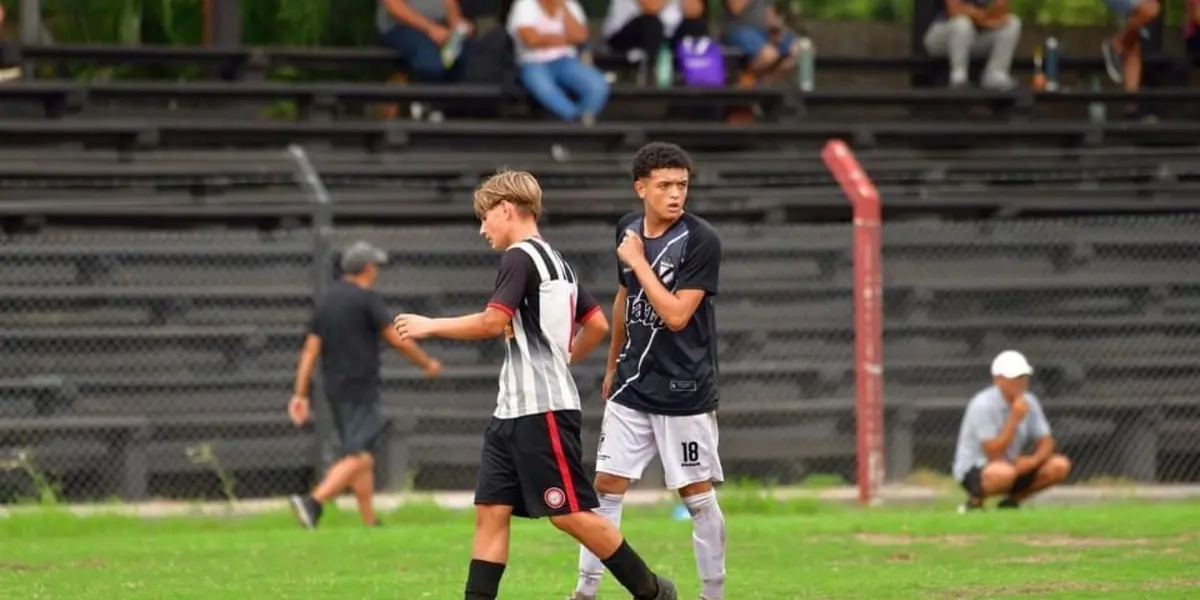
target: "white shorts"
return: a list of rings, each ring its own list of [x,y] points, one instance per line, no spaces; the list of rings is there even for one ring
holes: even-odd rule
[[[656,454],[660,456],[664,471],[664,478],[667,489],[676,490],[692,484],[708,481],[723,482],[723,472],[718,451],[718,426],[715,413],[684,416],[672,416],[646,413],[614,402],[606,402],[597,457],[597,472],[609,474],[637,481]]]

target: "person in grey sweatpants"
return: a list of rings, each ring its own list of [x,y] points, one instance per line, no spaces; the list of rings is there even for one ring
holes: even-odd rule
[[[1016,16],[1009,14],[1006,0],[945,0],[938,16],[925,34],[924,45],[931,56],[948,57],[950,64],[950,85],[957,88],[968,85],[968,67],[972,56],[988,55],[988,59],[980,83],[985,89],[1006,90],[1014,86],[1010,73],[1012,59],[1021,34],[1021,22]]]

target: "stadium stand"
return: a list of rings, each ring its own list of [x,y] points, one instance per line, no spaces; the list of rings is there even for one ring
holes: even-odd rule
[[[312,301],[313,239],[305,227],[312,214],[281,149],[304,142],[332,195],[339,244],[366,237],[391,252],[380,286],[391,307],[444,315],[479,307],[493,284],[495,257],[484,249],[471,222],[471,189],[499,166],[533,170],[547,191],[547,233],[604,305],[612,304],[613,219],[636,207],[626,171],[631,151],[648,140],[672,140],[693,150],[699,163],[689,206],[718,223],[726,249],[720,305],[723,455],[729,472],[792,481],[818,471],[855,476],[852,262],[848,208],[814,150],[832,136],[850,140],[885,198],[885,345],[889,475],[901,479],[918,468],[945,470],[964,399],[987,379],[983,367],[995,351],[1014,346],[1037,359],[1038,383],[1061,444],[1076,460],[1076,477],[1107,475],[1142,480],[1200,480],[1200,325],[1200,271],[1195,267],[1199,172],[1195,158],[1200,126],[1194,120],[1090,123],[1083,118],[1090,103],[1123,104],[1130,96],[1108,92],[952,94],[944,90],[693,90],[614,86],[615,117],[591,128],[519,118],[524,94],[500,86],[400,87],[353,83],[272,83],[258,80],[273,65],[392,68],[390,52],[333,49],[9,46],[9,62],[189,63],[211,66],[242,80],[177,83],[35,80],[0,86],[0,101],[33,105],[36,116],[0,119],[0,457],[30,455],[51,472],[65,474],[64,493],[76,497],[212,494],[212,458],[248,483],[243,495],[297,490],[322,450],[312,431],[293,429],[282,412]],[[442,379],[427,381],[390,358],[383,380],[391,430],[383,472],[392,486],[412,480],[420,488],[469,487],[494,393],[500,345],[430,342],[427,347],[449,365]],[[510,103],[504,119],[436,123],[356,119],[355,106],[432,99],[451,105]],[[762,104],[765,122],[743,125],[686,120],[664,106]],[[817,69],[921,72],[937,65],[925,57],[863,58],[820,56]],[[1154,89],[1137,98],[1185,109],[1200,97],[1193,89]],[[577,373],[588,403],[598,397],[603,367],[598,355]],[[257,109],[282,100],[296,104],[297,120],[259,119]],[[1063,58],[1062,70],[1097,71],[1100,60]],[[585,444],[595,444],[599,411],[587,411]],[[232,101],[257,107],[248,113],[221,108]],[[598,61],[620,68],[623,58],[599,54]],[[998,113],[953,111],[958,108],[1008,108]]]

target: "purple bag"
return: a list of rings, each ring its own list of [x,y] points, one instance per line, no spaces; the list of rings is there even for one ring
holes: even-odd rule
[[[726,79],[724,59],[719,44],[710,37],[694,37],[688,36],[681,39],[676,50],[678,59],[681,67],[685,84],[690,87],[721,87],[725,85]]]

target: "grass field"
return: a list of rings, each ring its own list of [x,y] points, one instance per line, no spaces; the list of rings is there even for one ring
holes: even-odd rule
[[[1195,504],[1121,504],[1075,507],[1037,506],[1011,511],[957,515],[950,507],[861,510],[840,506],[743,498],[730,494],[725,501],[729,532],[729,600],[824,598],[866,599],[877,598],[1200,598],[1200,507]],[[418,505],[389,515],[385,529],[361,529],[352,513],[333,513],[316,533],[299,530],[285,512],[248,517],[139,520],[114,516],[72,517],[60,511],[39,509],[0,520],[0,588],[5,598],[22,599],[381,599],[460,599],[472,525],[471,515]],[[500,597],[516,600],[563,599],[574,583],[576,547],[544,522],[520,522],[515,526],[513,556]],[[627,535],[653,565],[679,582],[685,599],[694,599],[697,593],[688,522],[671,520],[669,507],[628,509],[625,521]],[[603,598],[627,598],[609,578],[602,589]]]

